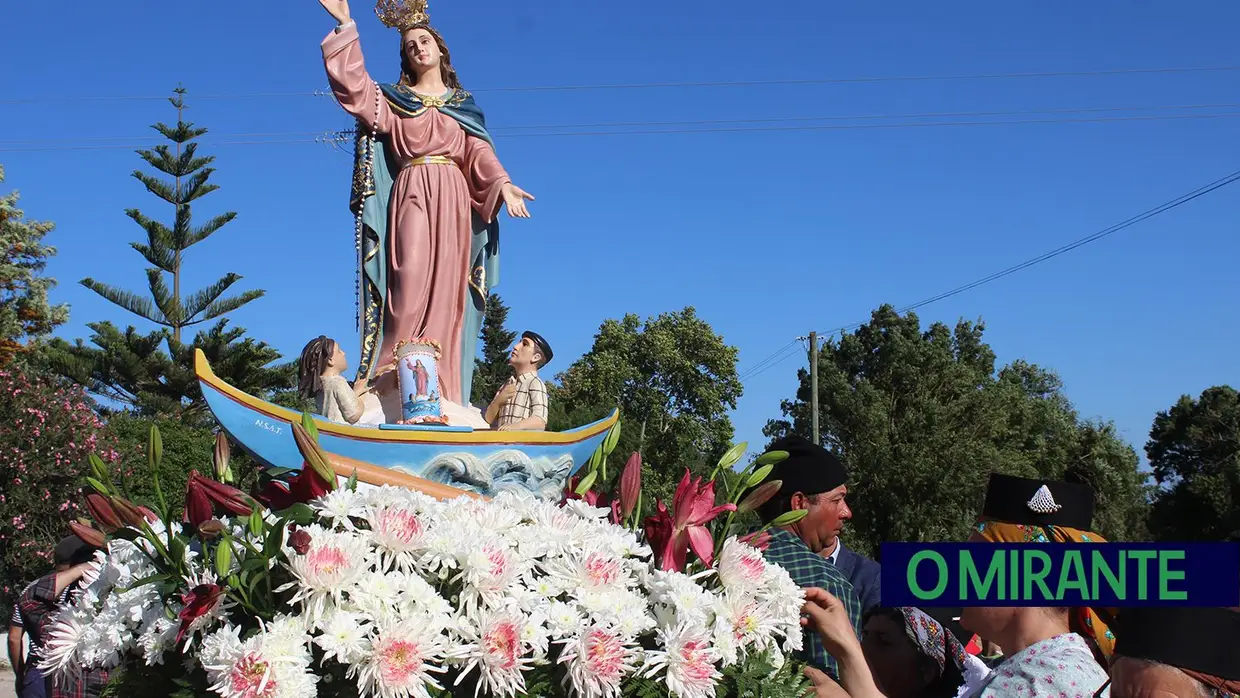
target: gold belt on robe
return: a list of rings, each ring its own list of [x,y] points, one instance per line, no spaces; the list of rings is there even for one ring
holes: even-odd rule
[[[401,169],[423,165],[455,165],[455,163],[450,157],[441,155],[428,155],[408,160],[403,165]]]

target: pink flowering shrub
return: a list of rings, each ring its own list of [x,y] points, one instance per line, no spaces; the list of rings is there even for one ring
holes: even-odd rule
[[[88,454],[94,452],[107,462],[117,461],[115,440],[104,431],[104,424],[79,386],[66,387],[52,379],[33,372],[0,370],[0,600],[7,609],[26,584],[51,570],[53,546],[68,533],[68,521],[87,514],[81,509],[83,478],[89,474]]]

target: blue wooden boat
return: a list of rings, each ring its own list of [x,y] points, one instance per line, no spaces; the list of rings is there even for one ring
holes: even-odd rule
[[[360,481],[378,485],[426,482],[445,488],[492,496],[504,491],[526,491],[542,497],[558,497],[570,475],[587,462],[618,422],[618,409],[600,421],[565,432],[493,431],[451,426],[346,425],[315,416],[321,447],[335,458],[333,464],[342,475],[356,469]],[[247,394],[215,376],[202,350],[195,350],[195,369],[206,403],[225,432],[248,453],[267,467],[300,468],[303,461],[294,441],[291,424],[300,421],[301,414]]]

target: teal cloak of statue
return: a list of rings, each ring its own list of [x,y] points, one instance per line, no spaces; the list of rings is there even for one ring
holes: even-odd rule
[[[350,207],[354,215],[359,254],[358,307],[361,350],[358,366],[358,375],[370,377],[377,366],[376,357],[382,340],[384,310],[387,290],[389,205],[392,187],[397,171],[384,145],[382,136],[375,137],[359,124],[355,147],[354,171]],[[472,210],[471,262],[469,278],[470,292],[462,325],[460,370],[463,402],[468,403],[472,390],[472,377],[485,305],[490,292],[499,282],[499,228],[497,220],[488,224]],[[444,99],[442,105],[428,106],[411,90],[401,85],[384,84],[379,87],[393,108],[401,113],[415,115],[429,108],[436,108],[457,121],[466,132],[495,147],[486,127],[484,114],[467,91],[457,89]]]

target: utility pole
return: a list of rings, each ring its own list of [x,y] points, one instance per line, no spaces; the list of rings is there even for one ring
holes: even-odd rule
[[[812,420],[812,438],[814,444],[820,445],[819,416],[818,363],[818,341],[816,332],[812,331],[809,334],[809,355],[811,386],[811,396],[810,400]]]

